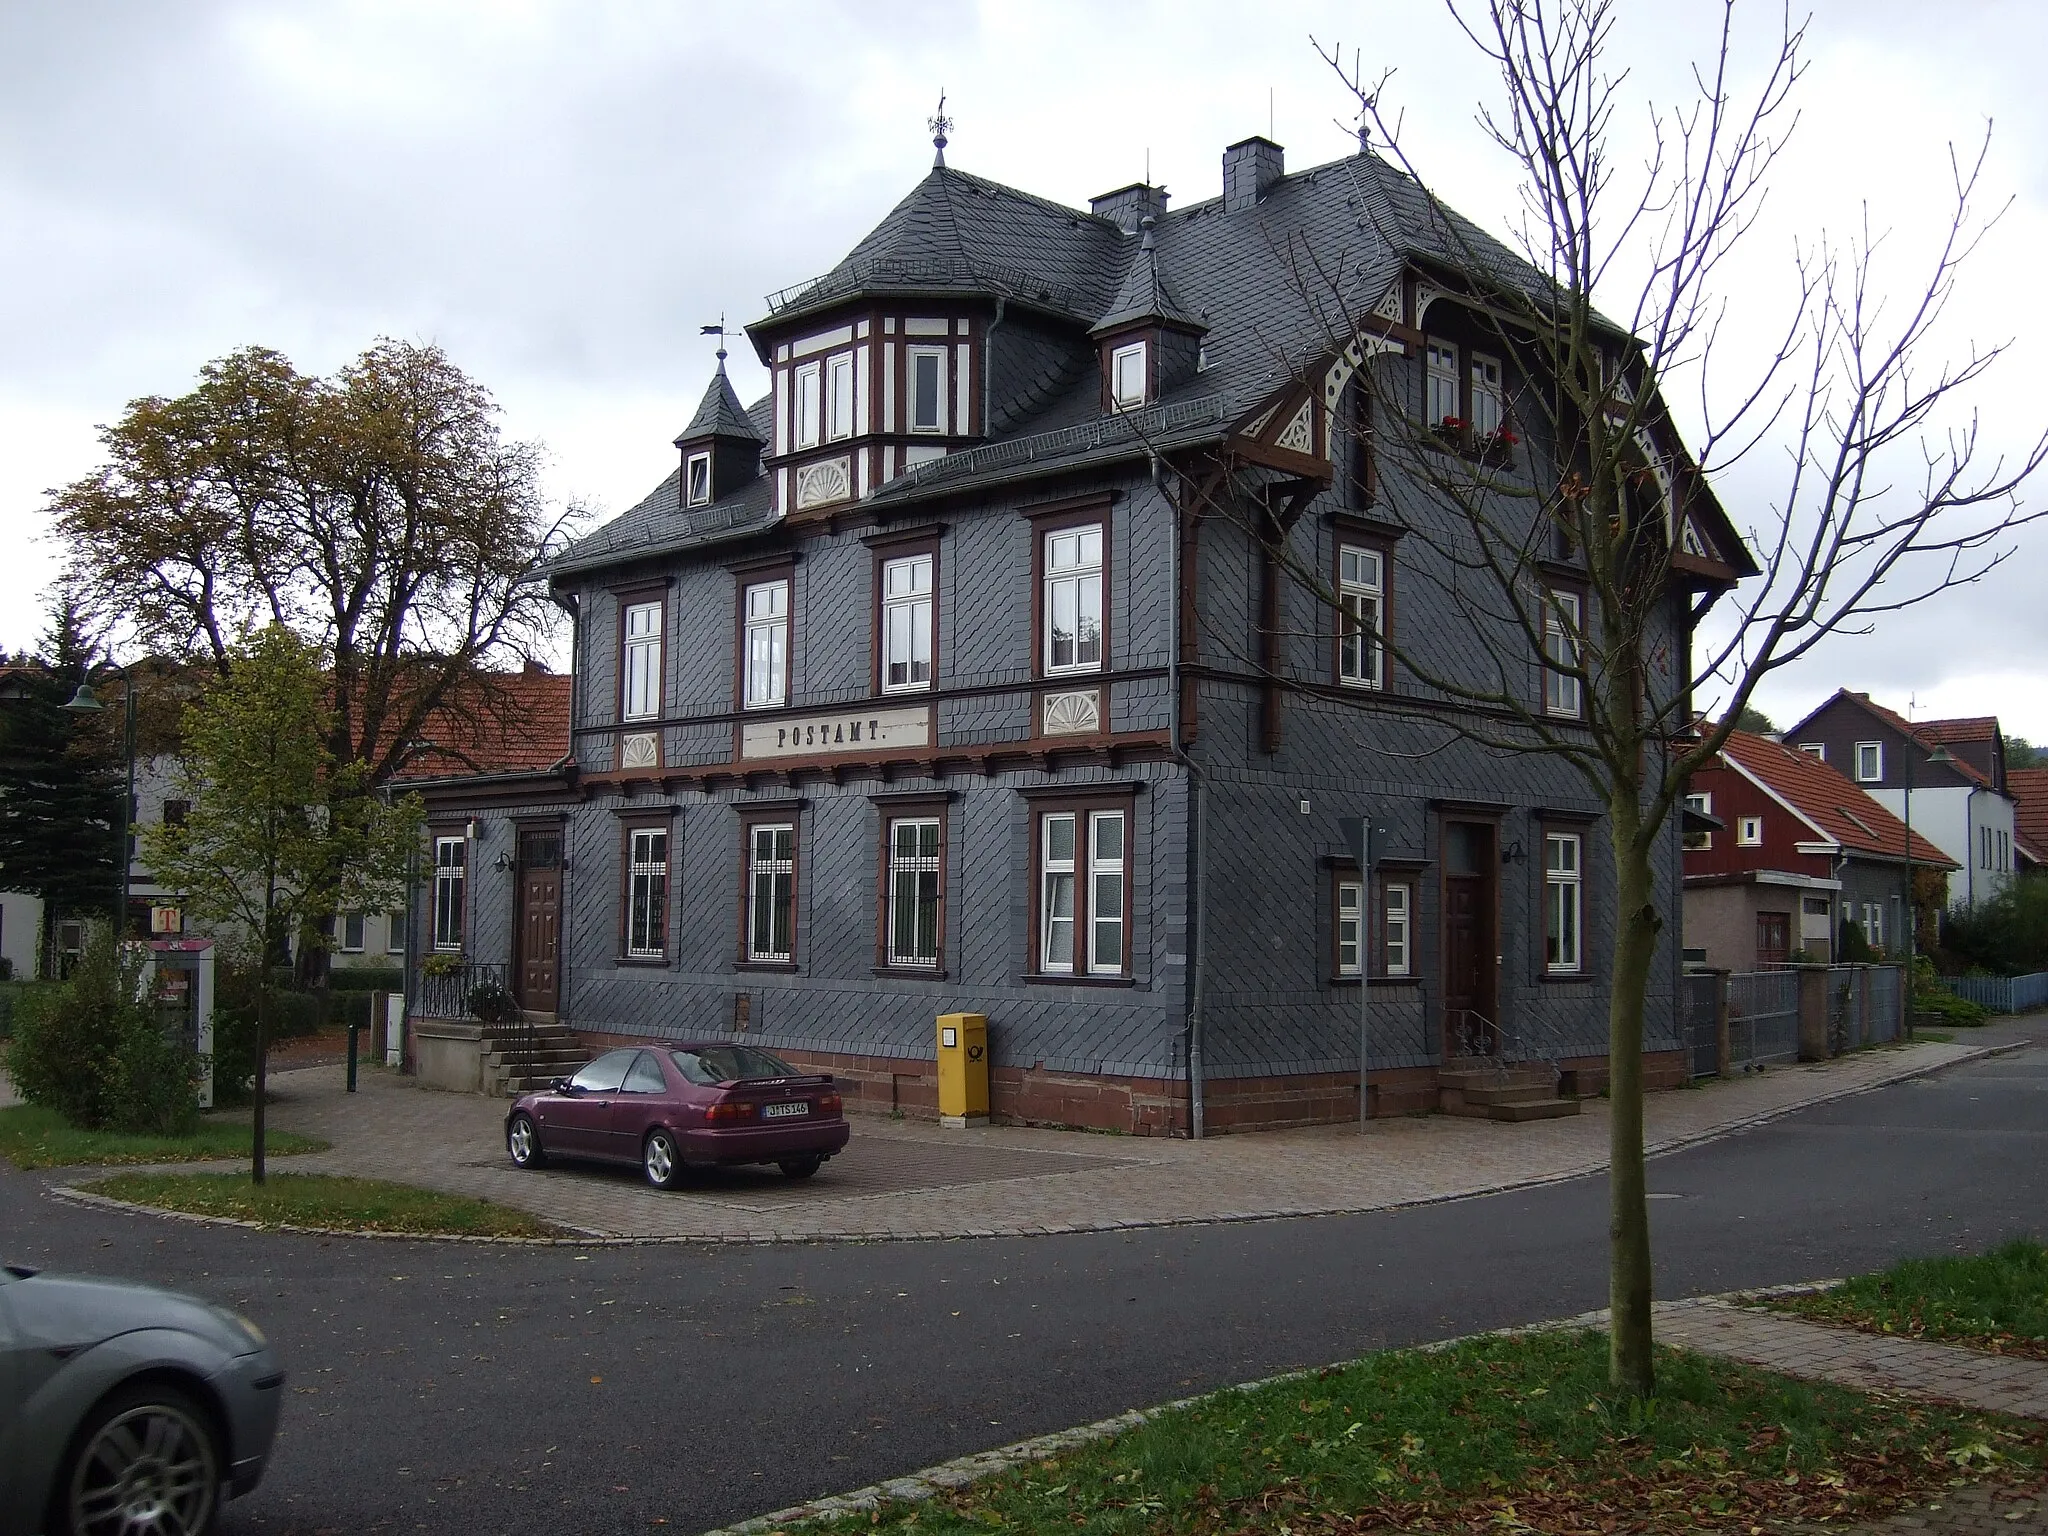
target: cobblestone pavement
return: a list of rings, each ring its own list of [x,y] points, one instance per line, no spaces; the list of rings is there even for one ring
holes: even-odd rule
[[[1605,1103],[1588,1101],[1579,1117],[1517,1125],[1439,1116],[1376,1121],[1362,1134],[1353,1126],[1236,1135],[1195,1142],[1004,1127],[949,1132],[930,1123],[857,1117],[849,1149],[802,1186],[769,1169],[724,1170],[697,1176],[693,1187],[667,1194],[647,1188],[634,1170],[576,1166],[521,1172],[506,1161],[501,1142],[505,1101],[425,1090],[384,1068],[363,1068],[358,1095],[346,1095],[340,1069],[321,1067],[275,1074],[272,1124],[328,1139],[331,1152],[288,1160],[290,1168],[395,1179],[517,1206],[593,1236],[640,1239],[754,1241],[1022,1235],[1361,1211],[1444,1200],[1597,1172],[1606,1166],[1609,1121]],[[1650,1096],[1646,1139],[1652,1151],[1667,1150],[1746,1127],[1798,1108],[1974,1059],[1985,1047],[1926,1042]]]
[[[1911,1505],[1884,1519],[1853,1525],[1808,1525],[1780,1527],[1782,1536],[1899,1536],[2040,1536],[2048,1531],[2048,1503],[2039,1495],[2022,1494],[1996,1485],[1980,1484],[1948,1490]]]

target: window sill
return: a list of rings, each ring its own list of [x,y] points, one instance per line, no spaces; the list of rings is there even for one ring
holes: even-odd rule
[[[1137,985],[1137,978],[1127,975],[1107,975],[1027,972],[1020,979],[1027,984],[1036,984],[1105,987],[1133,987]]]
[[[670,962],[667,956],[622,955],[616,958],[615,964],[624,967],[649,968],[666,968]]]
[[[1537,976],[1538,983],[1584,983],[1593,979],[1591,972],[1582,968],[1577,970],[1565,971],[1546,970]]]
[[[949,972],[942,966],[923,966],[904,964],[882,964],[871,967],[872,976],[888,978],[929,979],[943,980],[947,978]]]
[[[800,969],[795,961],[781,961],[742,959],[735,962],[735,971],[765,972],[793,974]]]
[[[1422,977],[1413,975],[1398,976],[1373,976],[1370,984],[1375,988],[1389,987],[1398,989],[1421,986]],[[1357,976],[1335,976],[1327,979],[1327,985],[1344,988],[1356,988],[1360,982]]]

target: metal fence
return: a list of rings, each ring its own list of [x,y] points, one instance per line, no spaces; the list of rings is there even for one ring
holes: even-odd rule
[[[1850,966],[1829,968],[1826,987],[1829,1050],[1832,1054],[1897,1039],[1900,1032],[1900,971],[1893,967]]]
[[[1738,1068],[1798,1059],[1799,974],[1793,970],[1731,974],[1729,980],[1729,1021],[1732,1064]]]
[[[1979,977],[1941,978],[1941,985],[1952,994],[1998,1013],[2018,1013],[2048,1007],[2048,973],[2033,973],[2014,977]]]
[[[502,988],[508,983],[507,967],[502,963],[479,962],[462,964],[432,973],[423,967],[414,979],[416,1001],[410,1009],[414,1016],[441,1019],[461,1019],[470,1017],[468,1000],[473,989],[487,980],[494,981]]]
[[[1678,998],[1681,1036],[1689,1044],[1693,1077],[1698,1078],[1715,1076],[1718,1070],[1717,1012],[1720,977],[1714,974],[1689,974],[1681,977]]]

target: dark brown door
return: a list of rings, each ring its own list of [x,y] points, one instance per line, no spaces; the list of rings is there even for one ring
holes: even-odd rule
[[[1495,828],[1488,823],[1447,821],[1444,828],[1444,886],[1443,947],[1446,1054],[1455,1056],[1492,1055],[1500,1048],[1496,1001],[1496,952],[1495,927],[1498,859],[1495,853]]]
[[[1759,912],[1757,916],[1757,964],[1764,969],[1781,967],[1786,964],[1790,950],[1789,936],[1789,913]]]
[[[519,844],[517,938],[518,952],[515,963],[515,995],[522,1008],[533,1012],[554,1013],[558,1003],[558,964],[560,905],[560,833],[558,829],[530,829],[521,831]]]

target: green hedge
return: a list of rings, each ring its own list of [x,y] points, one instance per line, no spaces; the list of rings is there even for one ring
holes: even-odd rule
[[[403,969],[399,966],[369,965],[350,966],[333,964],[329,969],[328,988],[335,993],[369,993],[375,991],[403,992],[404,987]]]

